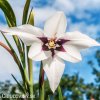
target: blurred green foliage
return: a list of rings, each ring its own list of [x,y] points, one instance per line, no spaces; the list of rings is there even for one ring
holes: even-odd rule
[[[78,74],[72,76],[64,75],[63,76],[60,83],[61,88],[63,95],[63,100],[84,100],[84,97],[88,99],[86,100],[91,100],[91,98],[95,98],[95,100],[100,100],[100,84],[97,84],[98,83],[97,79],[99,79],[99,83],[100,83],[100,72],[99,72],[97,73],[96,71],[98,70],[93,69],[93,72],[96,76],[97,74],[96,79],[96,84],[93,83],[87,84],[85,84],[83,79],[78,76]],[[6,81],[3,83],[4,82],[0,82],[0,94],[4,93],[13,94],[11,95],[15,94],[19,94],[17,93],[21,94],[21,91],[19,89],[17,84],[11,84],[10,81]],[[59,100],[57,99],[58,97],[58,93],[57,91],[53,94],[51,90],[50,89],[49,84],[47,80],[45,80],[44,84],[45,88],[44,86],[45,90],[45,100],[49,100],[48,98],[49,96],[50,100]],[[34,91],[35,99],[33,100],[39,100],[39,85],[38,83],[34,85]],[[7,99],[8,100],[18,100],[16,99]],[[24,100],[26,99],[17,99],[19,100]],[[6,99],[2,99],[2,100],[6,100]],[[98,73],[99,73],[99,77],[98,74]]]

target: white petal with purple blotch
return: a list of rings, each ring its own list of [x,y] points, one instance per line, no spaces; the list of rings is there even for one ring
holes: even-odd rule
[[[76,63],[81,61],[82,59],[81,55],[79,51],[75,46],[71,45],[65,45],[64,43],[63,48],[64,48],[66,52],[60,51],[56,51],[56,55],[65,60],[71,62]]]
[[[79,50],[87,48],[94,46],[100,46],[100,43],[99,43],[93,39],[88,36],[77,31],[75,32],[67,32],[65,37],[62,37],[68,39],[69,40],[71,40],[65,44],[73,45],[79,49]]]

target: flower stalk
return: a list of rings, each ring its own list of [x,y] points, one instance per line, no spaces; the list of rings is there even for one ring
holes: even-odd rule
[[[39,94],[40,100],[44,100],[44,76],[43,63],[41,62],[40,71],[39,75],[40,73],[39,78]]]
[[[33,100],[33,71],[32,60],[30,59],[28,60],[29,66],[28,65],[29,73],[29,77],[30,85],[29,83],[30,87],[29,85],[30,96],[32,96],[31,100]]]
[[[30,47],[28,45],[27,47],[27,56],[28,64],[28,68],[29,80],[29,93],[31,97],[31,100],[33,100],[33,63],[31,59],[29,58],[28,57],[28,52]]]

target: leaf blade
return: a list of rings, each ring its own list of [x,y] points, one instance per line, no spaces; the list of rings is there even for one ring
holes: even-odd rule
[[[28,24],[30,24],[34,26],[34,16],[33,7],[30,12],[28,20]]]
[[[16,26],[16,18],[12,8],[11,7],[8,1],[6,0],[0,0],[0,7],[3,12],[4,12],[8,25],[11,27],[8,22],[10,22],[12,26]],[[9,12],[9,13],[8,14],[8,12]]]
[[[17,80],[13,74],[11,74],[11,75],[16,82],[20,90],[25,93],[24,88],[22,86]]]
[[[24,5],[23,17],[22,24],[26,24],[27,20],[28,12],[31,0],[26,0],[25,7]]]

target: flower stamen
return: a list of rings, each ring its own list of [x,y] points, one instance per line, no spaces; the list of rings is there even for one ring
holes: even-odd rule
[[[56,44],[54,39],[52,39],[48,41],[48,47],[49,49],[54,48],[55,48]]]

